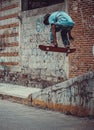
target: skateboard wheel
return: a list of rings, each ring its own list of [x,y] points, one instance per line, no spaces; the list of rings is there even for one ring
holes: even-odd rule
[[[68,52],[69,54],[70,50],[69,48],[67,52]]]
[[[47,47],[46,50],[49,50],[49,47]]]

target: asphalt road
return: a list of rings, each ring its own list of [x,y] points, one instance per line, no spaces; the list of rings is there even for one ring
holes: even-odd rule
[[[45,110],[40,109],[23,105],[3,100],[0,100],[0,130],[94,130],[94,121],[93,119],[91,120],[87,118],[76,118],[78,117],[69,116],[62,114],[58,112],[56,112]]]

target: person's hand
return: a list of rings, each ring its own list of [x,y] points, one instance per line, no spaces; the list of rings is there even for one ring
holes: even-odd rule
[[[51,46],[56,47],[58,47],[58,43],[57,42],[53,42],[52,44],[51,42]]]
[[[55,43],[54,41],[54,46],[57,47],[58,47],[58,45],[57,40]]]

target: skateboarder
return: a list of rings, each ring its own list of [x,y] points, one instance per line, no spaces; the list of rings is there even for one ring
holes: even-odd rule
[[[71,31],[75,23],[74,22],[72,19],[66,12],[62,11],[55,11],[57,12],[53,12],[52,14],[46,14],[44,17],[43,23],[46,25],[51,25],[50,32],[50,40],[52,44],[52,46],[57,47],[58,47],[57,39],[56,36],[56,32],[60,32],[59,31],[61,32],[61,36],[62,40],[63,43],[66,48],[69,48],[70,42],[69,44],[69,40],[73,40],[73,37],[71,35]]]

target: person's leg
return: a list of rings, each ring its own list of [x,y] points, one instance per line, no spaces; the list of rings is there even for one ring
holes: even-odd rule
[[[69,26],[71,27],[68,27],[68,32],[69,40],[74,40],[74,39],[71,34],[71,29],[72,31],[73,26]]]
[[[64,45],[65,47],[69,47],[69,43],[68,34],[67,36],[68,31],[66,29],[62,29],[61,33],[61,37]]]
[[[53,34],[52,33],[52,29],[50,29],[50,41],[53,45],[54,41]]]

